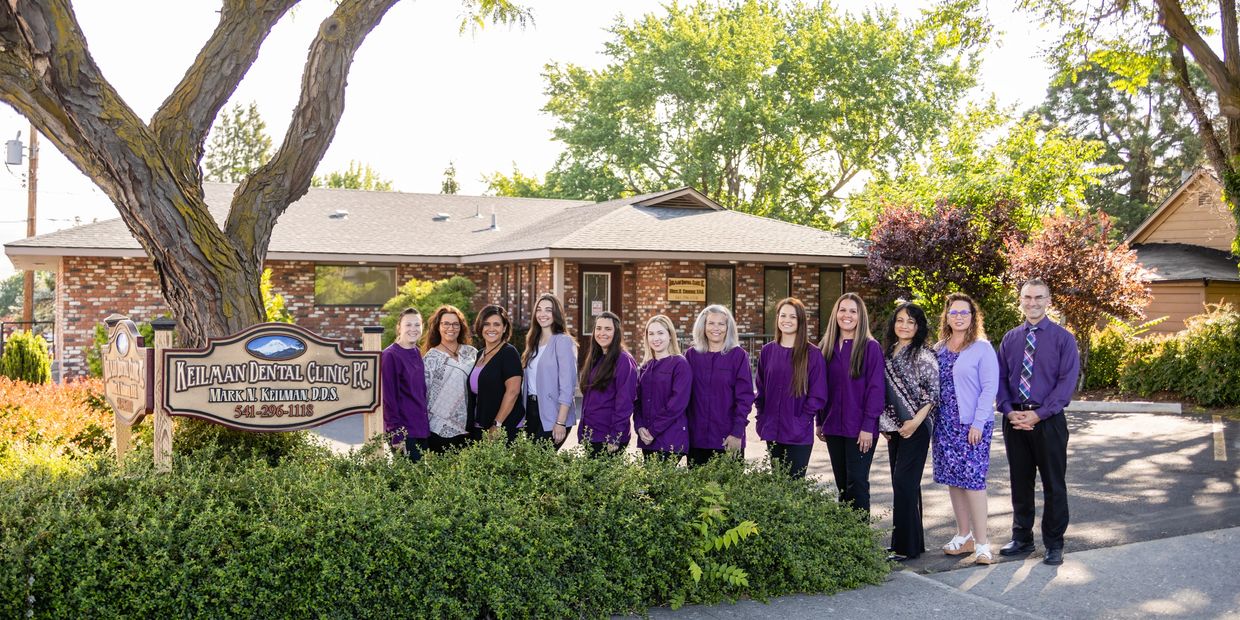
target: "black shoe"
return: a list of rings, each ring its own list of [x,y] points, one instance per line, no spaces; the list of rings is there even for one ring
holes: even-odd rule
[[[1063,548],[1047,548],[1043,563],[1047,565],[1057,566],[1063,564],[1064,560]]]
[[[1012,540],[999,549],[1000,556],[1009,556],[1032,553],[1035,549],[1034,542],[1020,542],[1016,540]]]

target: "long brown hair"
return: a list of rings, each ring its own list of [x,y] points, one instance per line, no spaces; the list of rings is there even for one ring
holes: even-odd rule
[[[605,311],[595,317],[595,322],[606,319],[612,321],[614,326],[614,337],[611,345],[605,353],[591,334],[589,351],[579,376],[579,384],[582,388],[583,394],[594,389],[603,390],[609,387],[614,378],[616,366],[621,353],[625,348],[623,341],[622,323],[619,316],[609,311]],[[591,372],[596,363],[598,367],[597,372]],[[593,381],[589,380],[593,374]]]
[[[825,361],[829,363],[840,346],[840,330],[838,324],[837,315],[843,301],[848,300],[854,301],[858,310],[858,322],[855,330],[853,347],[850,355],[849,374],[852,378],[858,378],[863,374],[865,353],[869,342],[874,339],[869,328],[867,307],[861,297],[855,293],[849,292],[840,296],[834,304],[827,322],[827,326],[819,347],[824,357]]]
[[[553,335],[566,334],[567,328],[562,303],[553,293],[543,293],[538,299],[534,305],[533,315],[537,313],[538,304],[544,301],[549,301],[551,305],[552,319],[551,331]],[[527,333],[525,347],[522,357],[522,367],[528,367],[529,363],[537,354],[537,350],[542,334],[542,327],[533,316]],[[575,346],[577,340],[573,339]]]
[[[458,318],[460,326],[457,338],[458,346],[469,343],[470,337],[470,330],[466,317],[463,312],[454,306],[445,304],[438,307],[430,317],[424,336],[422,351],[424,355],[431,349],[441,344],[442,337],[440,324],[443,316],[447,314],[451,314]]]
[[[948,312],[952,304],[957,301],[964,301],[969,307],[972,320],[965,336],[964,347],[968,347],[975,342],[987,338],[984,328],[984,317],[981,310],[969,295],[962,293],[952,293],[946,299],[939,323],[939,344],[944,347],[952,334],[952,330],[948,320]]]
[[[777,317],[780,310],[783,306],[788,305],[794,308],[798,322],[792,354],[793,374],[790,388],[794,397],[804,396],[808,391],[808,362],[809,348],[807,320],[807,313],[804,305],[798,298],[789,297],[779,301],[775,306],[774,311]],[[781,342],[783,333],[778,328],[778,318],[776,324],[776,343]]]

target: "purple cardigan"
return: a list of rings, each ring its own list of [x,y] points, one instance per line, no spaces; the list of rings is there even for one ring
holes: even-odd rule
[[[960,352],[952,370],[959,413],[959,423],[983,430],[986,424],[994,421],[995,403],[999,387],[999,363],[994,349],[989,341],[978,340]],[[946,345],[940,344],[938,348]]]
[[[625,446],[629,443],[631,435],[630,423],[636,396],[636,361],[627,351],[621,351],[615,367],[615,376],[605,390],[587,390],[583,384],[582,388],[584,393],[578,435],[579,441],[584,442],[588,440],[594,443],[608,443]],[[597,363],[588,376],[592,380],[597,369]]]
[[[692,385],[688,410],[689,444],[691,448],[720,450],[728,436],[739,437],[744,445],[748,418],[754,402],[753,377],[749,362],[749,356],[744,348],[737,346],[726,352],[711,352],[703,353],[691,348],[684,354],[692,375]]]
[[[393,343],[381,353],[381,383],[384,426],[385,432],[392,435],[392,445],[398,445],[406,438],[425,439],[430,433],[427,409],[427,390],[422,356],[417,348],[407,349]]]
[[[826,407],[817,419],[823,435],[857,438],[862,430],[877,435],[879,417],[884,409],[886,396],[885,387],[884,358],[881,346],[876,340],[867,341],[861,377],[854,378],[849,374],[854,340],[845,340],[826,365],[826,382],[830,386]]]
[[[552,429],[558,419],[560,405],[567,405],[569,409],[565,424],[568,428],[576,424],[577,411],[574,405],[574,398],[577,385],[577,368],[576,347],[571,336],[564,334],[555,334],[550,339],[542,354],[534,357],[529,363],[536,366],[536,385],[531,385],[527,379],[524,383],[525,395],[535,395],[538,400],[538,412],[543,429]],[[527,416],[535,413],[527,411]]]
[[[654,359],[647,362],[639,369],[636,396],[633,413],[633,428],[646,428],[653,436],[653,443],[646,445],[638,437],[638,446],[644,449],[681,453],[687,452],[688,434],[687,410],[692,384],[691,371],[685,357],[678,355],[673,355],[660,359]]]
[[[808,347],[807,393],[798,397],[792,396],[791,385],[793,372],[792,359],[792,349],[783,347],[777,342],[771,342],[764,346],[759,354],[756,400],[757,409],[756,424],[760,439],[793,445],[813,445],[815,417],[826,403],[827,395],[823,357],[818,349],[812,346]]]

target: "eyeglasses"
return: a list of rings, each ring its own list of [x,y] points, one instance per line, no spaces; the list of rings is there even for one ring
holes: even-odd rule
[[[460,323],[440,323],[440,329],[460,329],[461,325]]]
[[[968,310],[951,310],[946,313],[950,317],[961,317],[968,316],[972,314],[972,312]]]
[[[1049,299],[1049,297],[1044,295],[1039,295],[1037,296],[1022,296],[1020,300],[1025,301],[1043,302]]]

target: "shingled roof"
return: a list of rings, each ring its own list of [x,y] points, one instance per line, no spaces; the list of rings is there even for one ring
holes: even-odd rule
[[[472,263],[514,259],[557,257],[574,258],[732,258],[744,260],[796,260],[800,262],[860,262],[865,255],[860,241],[840,234],[724,209],[690,187],[604,202],[323,189],[312,189],[281,216],[273,232],[267,257],[285,260]],[[10,242],[4,248],[18,269],[40,258],[44,263],[56,256],[144,256],[144,252],[119,218]],[[224,221],[236,184],[205,183],[205,200],[218,223]]]
[[[1228,282],[1240,282],[1240,260],[1230,253],[1194,245],[1180,244],[1139,244],[1131,247],[1137,252],[1138,261],[1150,271],[1147,281],[1160,282],[1202,280]]]

